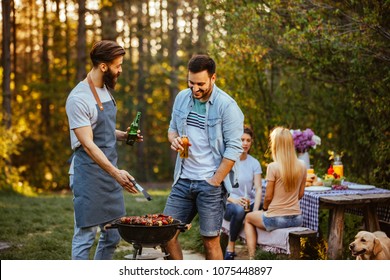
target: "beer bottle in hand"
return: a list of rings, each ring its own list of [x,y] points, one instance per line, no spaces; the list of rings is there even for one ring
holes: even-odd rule
[[[130,129],[128,132],[126,143],[129,145],[133,146],[133,145],[137,139],[137,132],[139,129],[139,125],[141,114],[141,112],[137,112],[136,118],[134,120],[131,124]]]

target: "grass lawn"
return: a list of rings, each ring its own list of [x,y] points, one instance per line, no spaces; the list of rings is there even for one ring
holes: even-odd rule
[[[71,243],[73,232],[73,211],[72,194],[61,194],[43,195],[36,197],[27,197],[9,193],[0,192],[0,248],[5,245],[10,247],[0,250],[0,259],[5,260],[66,260],[71,259]],[[141,195],[137,195],[125,194],[125,200],[127,215],[142,215],[150,213],[159,213],[163,211],[166,199],[168,195],[169,191],[157,191],[150,190],[153,201],[148,201]],[[199,248],[197,241],[197,221],[193,222],[194,227],[189,231],[182,234],[180,238],[183,248],[188,249],[194,249]],[[124,241],[121,241],[120,248],[115,254],[114,259],[124,259],[124,256],[130,254],[132,250],[132,245]]]
[[[35,197],[28,197],[6,192],[0,192],[0,260],[69,260],[71,256],[71,243],[73,232],[73,206],[71,193],[61,194],[42,195]],[[125,202],[127,215],[142,215],[152,213],[159,213],[163,211],[169,190],[149,190],[153,200],[148,202],[142,195],[132,195],[125,192]],[[194,219],[191,229],[180,235],[181,244],[183,249],[204,253],[202,241],[199,233],[198,218]],[[346,227],[344,233],[344,242],[343,259],[350,259],[351,255],[348,249],[348,245],[362,224],[362,218],[356,217],[346,217]],[[125,256],[131,254],[133,249],[132,245],[122,240],[118,249],[114,255],[114,259],[123,260]],[[326,243],[320,242],[317,250],[307,252],[305,259],[325,259]],[[326,237],[328,213],[321,211],[320,216],[320,222],[321,231]],[[279,259],[279,257],[259,250],[256,259]]]

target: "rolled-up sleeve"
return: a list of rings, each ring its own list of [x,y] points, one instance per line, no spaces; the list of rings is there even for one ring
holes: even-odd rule
[[[187,114],[188,114],[188,105],[191,100],[191,92],[189,89],[185,89],[178,93],[178,94],[175,99],[172,110],[171,118],[168,130],[168,133],[173,132],[179,133],[180,131],[179,122],[183,120],[180,119]]]
[[[172,111],[171,119],[168,130],[168,133],[175,132],[179,131],[177,129],[175,114],[174,110],[176,109],[174,107]]]
[[[232,101],[226,108],[223,115],[223,130],[225,145],[226,148],[223,154],[223,157],[234,161],[238,161],[241,154],[243,150],[241,138],[243,133],[244,119],[244,115],[239,107],[236,102]]]

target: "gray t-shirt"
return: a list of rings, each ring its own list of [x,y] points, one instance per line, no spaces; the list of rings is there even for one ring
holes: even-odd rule
[[[92,92],[89,87],[89,84],[85,81],[81,81],[83,82],[78,83],[74,89],[70,93],[67,99],[66,104],[66,113],[67,113],[70,130],[70,134],[71,146],[72,150],[74,150],[81,145],[75,134],[73,130],[76,128],[87,126],[91,126],[92,130],[96,125],[98,113],[97,104]],[[102,103],[106,102],[111,100],[112,98],[109,92],[105,86],[102,88],[95,87],[98,95]],[[73,174],[73,159],[71,165],[69,172],[69,174]]]
[[[234,188],[230,195],[231,197],[236,198],[245,197],[249,197],[253,204],[255,196],[254,183],[254,176],[257,174],[262,174],[262,170],[259,161],[250,155],[248,154],[246,159],[241,161],[238,166],[238,180],[239,186],[238,188]]]

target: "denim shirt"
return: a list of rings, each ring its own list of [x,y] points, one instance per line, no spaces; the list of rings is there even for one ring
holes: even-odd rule
[[[215,85],[214,85],[212,93],[206,104],[206,127],[210,146],[213,155],[215,166],[219,166],[223,158],[225,158],[236,162],[229,174],[225,178],[223,182],[226,189],[230,194],[233,187],[238,183],[237,174],[237,165],[239,162],[239,158],[243,150],[241,138],[243,133],[244,115],[234,99]],[[180,91],[175,100],[168,132],[176,132],[181,136],[184,130],[187,118],[194,105],[194,100],[192,96],[192,92],[190,88]],[[178,155],[176,161],[173,186],[179,180],[182,166],[182,160]]]

